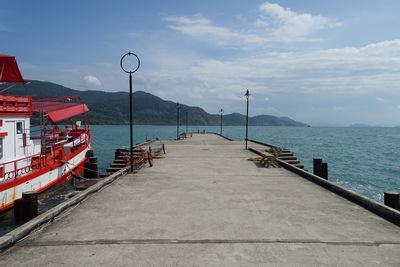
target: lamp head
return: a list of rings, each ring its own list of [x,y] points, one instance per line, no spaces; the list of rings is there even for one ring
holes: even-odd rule
[[[248,100],[250,95],[250,94],[248,89],[247,88],[246,93],[245,95]]]

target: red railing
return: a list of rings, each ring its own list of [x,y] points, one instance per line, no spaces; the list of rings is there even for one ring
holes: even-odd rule
[[[148,153],[143,149],[140,147],[134,147],[133,152],[133,165],[141,165],[146,163],[149,159]],[[131,163],[130,150],[128,149],[117,149],[117,152],[119,156],[121,156],[124,161],[126,166],[130,165]]]
[[[0,111],[3,112],[30,112],[31,110],[31,103],[32,105],[31,97],[22,96],[4,95],[0,95]]]
[[[58,159],[62,159],[64,153],[63,149],[64,143],[68,140],[64,139],[64,142],[56,142],[59,140],[52,140],[51,136],[45,138],[52,141],[49,147],[49,151],[45,155],[40,153],[26,157],[3,163],[0,163],[0,184],[17,178],[22,176],[30,172],[35,169],[40,169],[43,167],[53,163]],[[81,145],[90,142],[89,129],[74,129],[67,132],[72,138],[71,142],[73,148]],[[65,132],[64,138],[68,135]]]
[[[32,169],[39,168],[43,165],[44,159],[44,157],[39,153],[34,155],[33,155],[23,158],[11,161],[4,163],[0,163],[0,183],[3,183],[19,177],[30,172]],[[19,166],[17,165],[22,165],[17,163],[22,162],[23,162],[24,161],[29,162],[29,164],[24,164],[23,166]],[[11,170],[9,170],[10,168],[11,166]]]

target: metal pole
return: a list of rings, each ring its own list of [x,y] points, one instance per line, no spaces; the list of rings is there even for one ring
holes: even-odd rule
[[[130,98],[129,96],[130,102],[129,100],[130,106],[130,170],[131,174],[133,171],[133,124],[132,107],[132,75],[130,72],[129,76],[130,90]]]
[[[221,108],[220,113],[220,135],[222,135],[222,117],[223,111]]]
[[[125,54],[121,58],[120,62],[120,66],[121,68],[124,72],[129,74],[129,101],[130,121],[130,171],[133,172],[133,119],[132,98],[132,74],[136,72],[139,69],[140,65],[140,60],[139,58],[136,54],[129,52]],[[131,69],[132,70],[127,70],[123,65],[124,58],[127,56],[134,56],[137,60],[137,65],[136,67]]]
[[[186,112],[186,135],[188,132],[188,112]]]
[[[179,140],[179,104],[178,102],[176,108],[177,106],[177,140]]]
[[[248,140],[248,117],[249,103],[249,99],[247,95],[247,105],[246,120],[246,131],[245,148],[246,149],[248,148],[247,144]]]

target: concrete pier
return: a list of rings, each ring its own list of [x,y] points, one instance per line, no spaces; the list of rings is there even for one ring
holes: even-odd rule
[[[2,266],[44,266],[51,265],[82,266],[270,266],[328,265],[339,266],[400,266],[400,228],[363,208],[283,168],[264,168],[246,159],[256,155],[244,148],[244,142],[233,142],[212,134],[197,134],[185,140],[165,142],[167,153],[164,159],[156,159],[152,168],[146,167],[136,173],[123,176],[55,221],[1,254],[0,261]],[[250,147],[264,148],[249,143]]]

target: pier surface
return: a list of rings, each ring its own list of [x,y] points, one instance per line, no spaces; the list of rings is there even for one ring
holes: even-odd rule
[[[244,142],[232,142],[212,134],[197,134],[186,140],[165,142],[167,151],[166,158],[155,160],[154,168],[145,167],[135,174],[128,174],[83,202],[56,221],[1,254],[0,261],[2,266],[44,266],[51,265],[82,266],[213,266],[258,265],[289,266],[308,265],[362,266],[392,265],[400,267],[400,228],[363,208],[336,195],[283,168],[265,168],[247,160],[256,155],[244,149]],[[249,143],[249,146],[261,149],[260,145]]]

